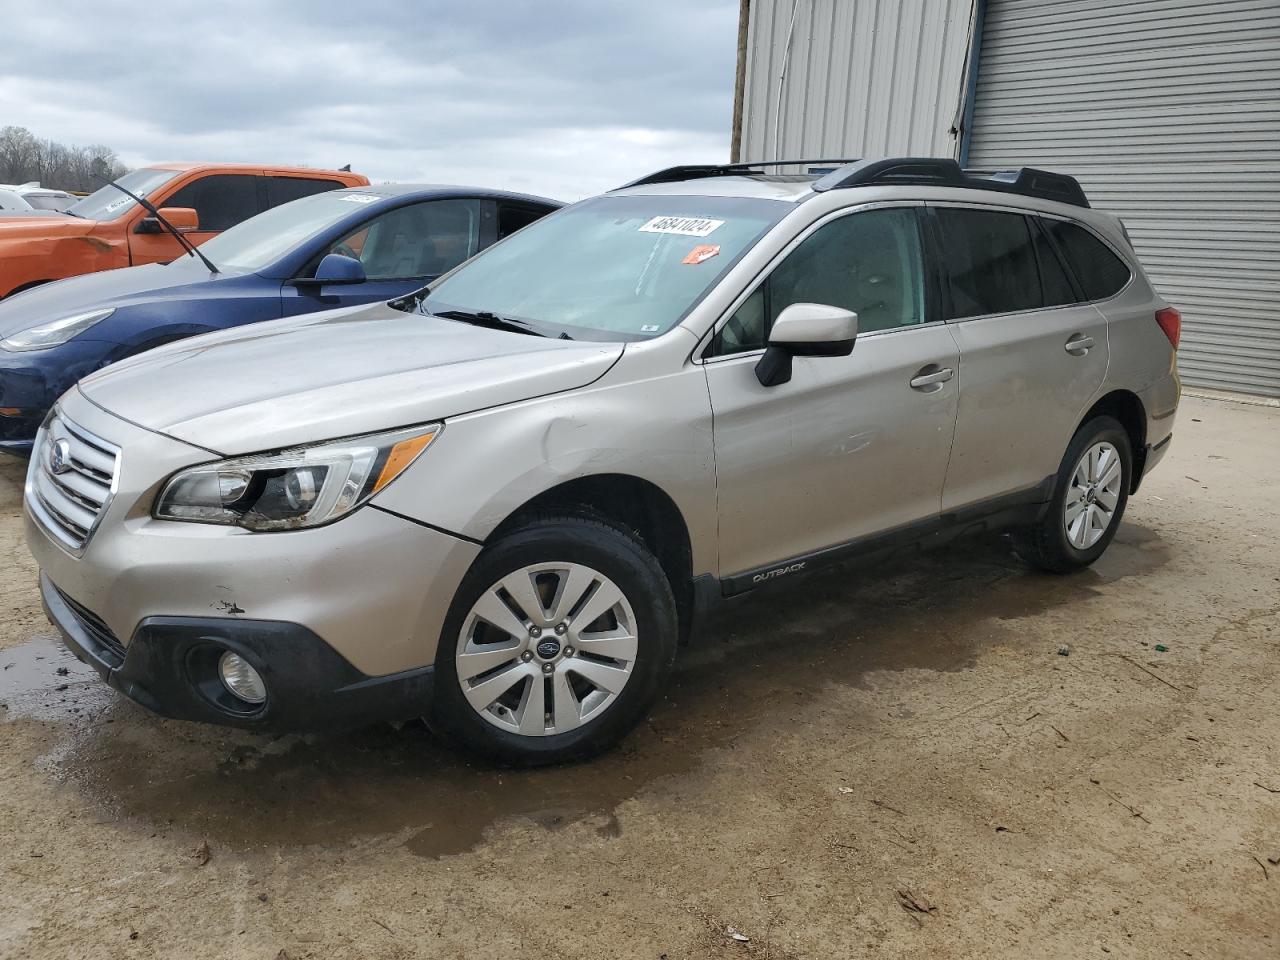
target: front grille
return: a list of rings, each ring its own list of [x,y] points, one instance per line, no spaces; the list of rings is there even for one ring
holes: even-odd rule
[[[91,611],[68,596],[59,589],[58,594],[70,609],[82,627],[107,651],[118,661],[115,666],[123,662],[125,655],[125,647],[103,620]]]
[[[119,461],[119,449],[55,413],[48,421],[38,437],[28,474],[27,501],[29,509],[45,530],[71,552],[78,555],[84,550],[114,494]]]

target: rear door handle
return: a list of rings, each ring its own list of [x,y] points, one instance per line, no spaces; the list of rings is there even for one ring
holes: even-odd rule
[[[1076,334],[1065,343],[1064,348],[1068,353],[1079,356],[1085,355],[1089,349],[1093,347],[1095,342],[1091,336]]]
[[[938,368],[935,364],[924,367],[914,378],[909,381],[909,385],[914,389],[932,392],[931,388],[938,388],[954,376],[954,369],[949,367]]]

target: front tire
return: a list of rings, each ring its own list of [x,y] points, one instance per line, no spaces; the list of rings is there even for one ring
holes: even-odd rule
[[[1128,433],[1118,421],[1109,416],[1098,416],[1089,421],[1079,429],[1069,445],[1058,471],[1053,495],[1045,515],[1037,524],[1016,533],[1014,542],[1018,553],[1031,564],[1051,572],[1065,573],[1084,568],[1098,559],[1113,540],[1123,516],[1132,482],[1133,456]]]
[[[465,748],[502,764],[540,766],[585,759],[612,746],[634,727],[655,701],[670,671],[676,650],[677,614],[671,587],[658,561],[638,538],[624,529],[588,516],[556,515],[536,519],[485,548],[461,583],[446,620],[436,658],[436,687],[429,723],[436,731]]]

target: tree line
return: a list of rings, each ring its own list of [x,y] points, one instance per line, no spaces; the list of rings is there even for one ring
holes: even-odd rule
[[[121,163],[114,150],[104,145],[75,146],[37,138],[25,127],[6,126],[0,129],[0,183],[19,184],[35,181],[46,187],[76,192],[91,192],[102,185],[90,174],[100,161],[115,179],[129,169]]]

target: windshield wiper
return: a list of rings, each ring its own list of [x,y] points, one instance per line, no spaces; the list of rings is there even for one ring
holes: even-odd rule
[[[490,329],[501,330],[542,337],[546,335],[539,332],[524,322],[508,318],[501,317],[491,312],[483,311],[445,310],[430,315],[466,323]]]
[[[106,177],[100,170],[105,169],[105,164],[100,161],[90,173],[94,178],[107,185],[117,189],[144,207],[185,249],[189,255],[199,258],[212,273],[217,274],[221,271],[202,253],[178,230],[166,219],[162,216],[157,208],[149,201],[123,187],[117,182]]]

